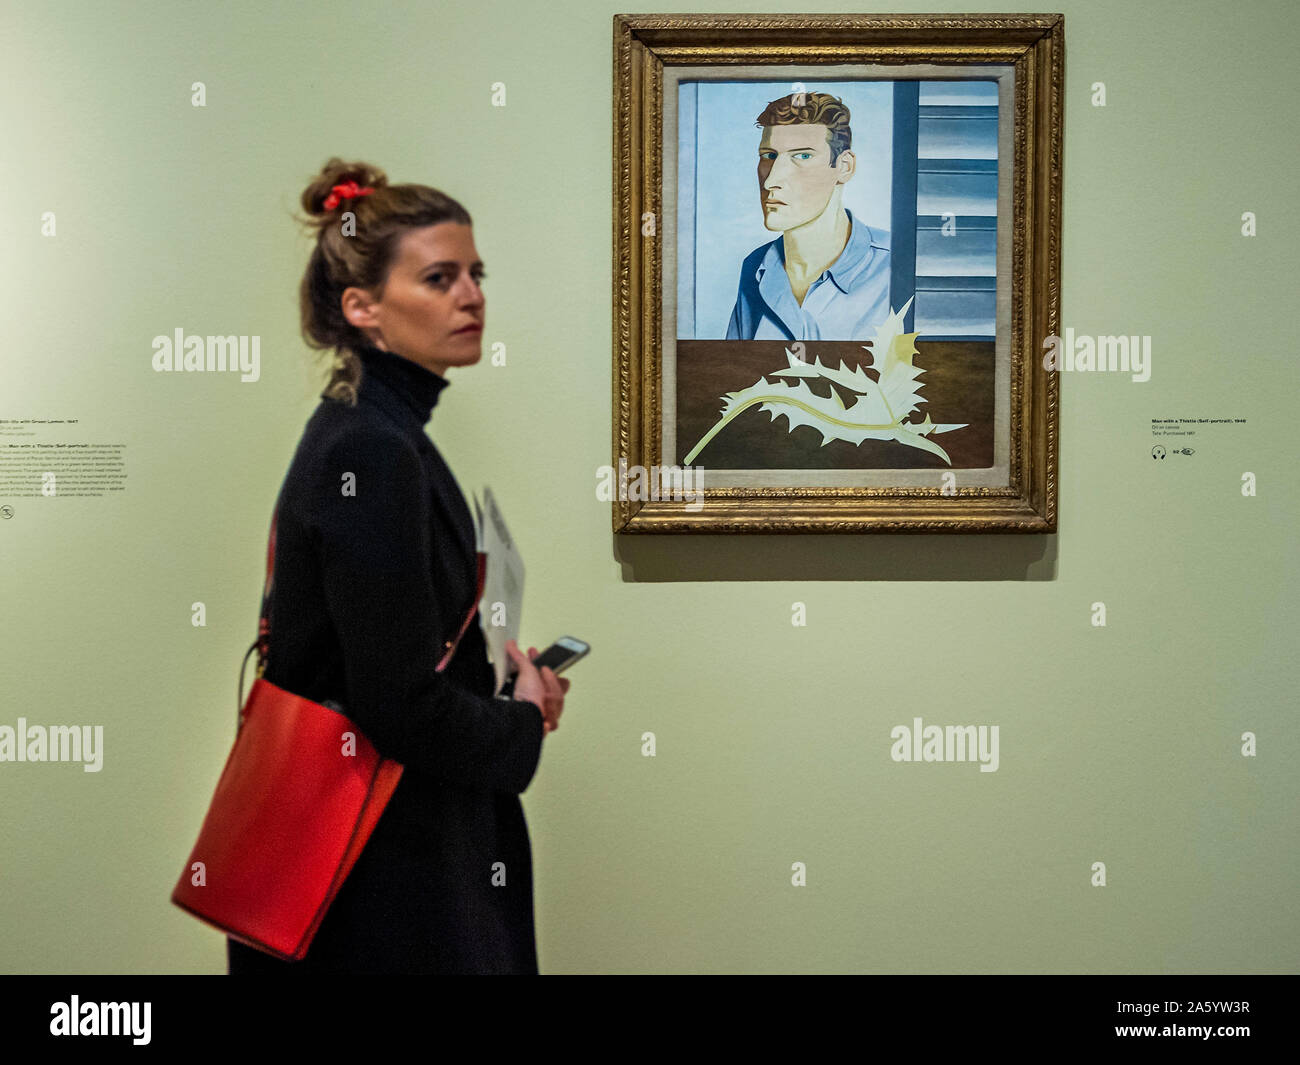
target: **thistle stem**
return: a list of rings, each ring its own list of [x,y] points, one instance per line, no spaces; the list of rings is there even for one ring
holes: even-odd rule
[[[739,414],[754,404],[769,402],[783,403],[799,407],[823,421],[851,429],[886,430],[900,427],[900,423],[897,419],[887,424],[865,424],[834,418],[790,396],[773,394],[775,395],[753,397],[729,411],[699,442],[684,459],[684,465],[690,465],[698,454],[717,433]],[[885,408],[889,409],[888,401]]]

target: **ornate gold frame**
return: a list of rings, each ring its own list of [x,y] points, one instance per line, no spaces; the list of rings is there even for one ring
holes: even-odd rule
[[[1012,204],[1010,476],[1008,487],[957,487],[955,495],[942,495],[938,487],[707,488],[698,511],[685,510],[679,500],[613,500],[614,532],[826,532],[905,531],[1056,532],[1059,375],[1046,370],[1037,354],[1045,337],[1059,334],[1064,22],[1062,14],[928,16],[651,14],[614,16],[613,227],[613,468],[659,465],[662,450],[661,371],[662,256],[659,239],[641,237],[643,211],[662,215],[663,66],[667,65],[883,63],[1015,64]]]

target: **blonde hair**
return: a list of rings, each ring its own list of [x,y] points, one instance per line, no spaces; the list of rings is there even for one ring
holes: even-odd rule
[[[830,148],[830,165],[834,167],[840,153],[851,148],[850,110],[842,101],[828,94],[814,92],[801,94],[804,102],[795,105],[795,94],[770,102],[756,121],[756,125],[762,127],[792,124],[820,124],[828,127],[828,141]]]

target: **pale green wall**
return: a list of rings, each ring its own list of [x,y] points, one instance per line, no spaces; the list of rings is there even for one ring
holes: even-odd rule
[[[610,460],[611,15],[625,6],[589,3],[361,4],[9,4],[0,20],[5,236],[0,417],[81,418],[88,439],[127,442],[129,488],[112,499],[21,500],[1,527],[0,722],[103,724],[105,769],[0,763],[0,970],[11,972],[217,972],[225,941],[167,902],[231,740],[238,659],[254,633],[268,513],[320,382],[297,335],[295,292],[307,251],[288,216],[304,183],[331,153],[374,161],[398,180],[431,182],[467,203],[489,274],[488,340],[508,344],[509,367],[455,370],[431,427],[465,489],[492,484],[529,563],[523,639],[538,644],[565,630],[593,641],[525,801],[534,851],[542,971],[1294,972],[1300,959],[1296,825],[1294,344],[1297,226],[1296,6],[1287,3],[1064,3],[1067,43],[1063,322],[1080,332],[1152,335],[1152,381],[1078,374],[1063,381],[1060,535],[1051,537],[613,538],[594,470]],[[262,381],[152,373],[150,337],[173,330],[262,336]],[[1001,768],[891,762],[889,730],[919,714],[930,724],[999,724]],[[1197,434],[1195,457],[1152,463],[1151,417],[1245,417],[1248,425]],[[1090,863],[1107,862],[1109,887],[1089,886]],[[1245,730],[1259,734],[1258,758],[1238,753]],[[489,86],[507,83],[508,107],[489,107]],[[808,887],[791,887],[791,862],[808,863]],[[1239,235],[1244,210],[1258,213],[1259,236]],[[57,238],[38,234],[42,212],[57,213]],[[658,757],[639,754],[644,730],[658,734]],[[1108,107],[1090,106],[1092,82],[1106,82]],[[207,83],[207,108],[189,104],[194,80]],[[794,601],[808,604],[808,627],[790,626]],[[1108,627],[1090,625],[1092,602],[1106,602]],[[207,627],[190,625],[193,601],[207,603]],[[1258,475],[1256,499],[1238,490],[1245,470]],[[746,0],[737,11],[798,8]],[[1009,6],[961,0],[956,11]]]

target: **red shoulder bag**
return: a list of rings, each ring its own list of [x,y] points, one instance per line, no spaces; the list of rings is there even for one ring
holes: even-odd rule
[[[295,695],[263,679],[269,646],[268,612],[273,579],[277,507],[272,519],[258,637],[243,658],[239,688],[242,697],[244,667],[254,649],[259,655],[258,675],[241,710],[237,734],[190,858],[170,898],[173,903],[241,942],[284,960],[303,960],[328,909],[359,856],[401,778],[403,765],[381,756],[340,709]],[[478,552],[478,591],[454,641],[449,641],[436,670],[444,670],[475,613],[482,594],[486,556]]]

